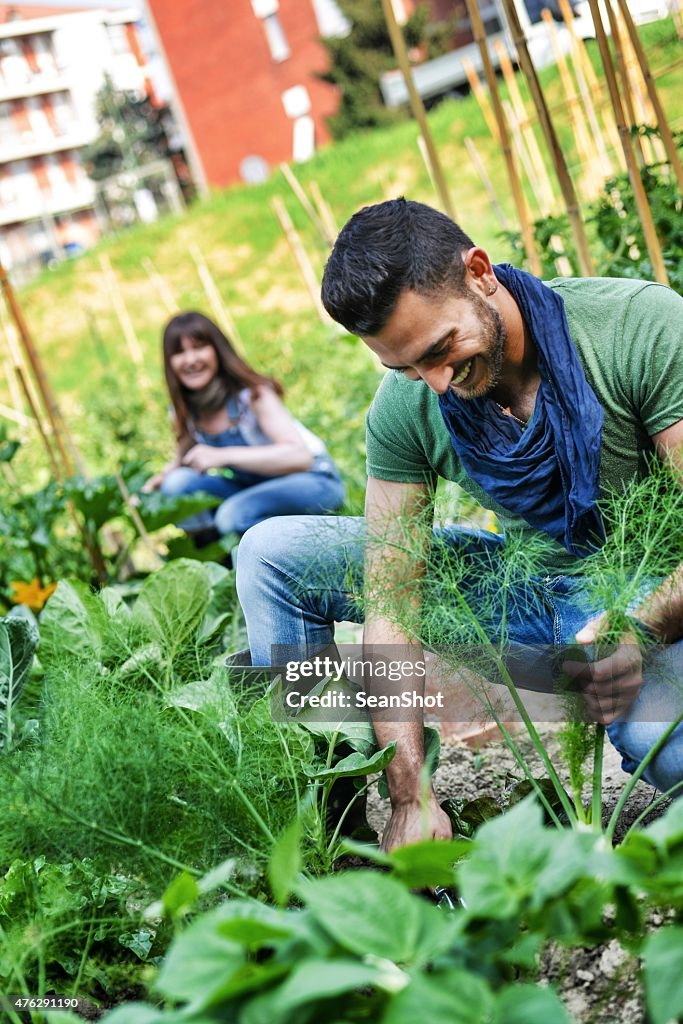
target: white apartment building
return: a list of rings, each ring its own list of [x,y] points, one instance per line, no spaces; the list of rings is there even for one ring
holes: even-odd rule
[[[80,151],[99,134],[95,113],[95,98],[107,73],[118,88],[141,93],[151,89],[135,26],[139,16],[133,8],[111,10],[45,7],[0,2],[0,260],[19,276],[62,253],[89,247],[99,236],[95,188],[81,164]]]

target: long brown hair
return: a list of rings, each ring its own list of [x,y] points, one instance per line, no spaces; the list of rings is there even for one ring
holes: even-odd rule
[[[175,427],[178,440],[187,434],[190,415],[187,390],[181,384],[171,366],[171,356],[181,351],[181,338],[186,337],[211,345],[215,350],[218,361],[218,372],[224,383],[228,394],[234,393],[246,387],[256,389],[264,385],[271,387],[279,396],[283,396],[283,388],[277,380],[257,372],[238,355],[228,339],[214,322],[199,312],[189,311],[174,316],[166,325],[163,334],[163,352],[165,376],[175,415]]]

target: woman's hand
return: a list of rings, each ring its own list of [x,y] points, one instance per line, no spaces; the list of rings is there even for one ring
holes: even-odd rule
[[[196,444],[187,451],[182,459],[182,464],[194,470],[199,473],[204,473],[211,469],[218,468],[222,468],[227,465],[226,458],[226,449],[203,444]]]
[[[158,472],[149,478],[144,484],[141,489],[141,493],[150,493],[160,487],[166,475],[164,472]]]

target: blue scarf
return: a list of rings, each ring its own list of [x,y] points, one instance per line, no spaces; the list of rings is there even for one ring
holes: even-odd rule
[[[584,557],[605,537],[598,508],[600,463],[603,411],[586,377],[570,336],[562,298],[533,276],[505,264],[494,266],[496,277],[513,296],[536,348],[540,382],[532,420],[524,430],[511,416],[502,415],[490,398],[460,399],[451,391],[439,397],[439,406],[454,448],[466,473],[506,510],[522,517],[532,526],[549,534],[571,553]]]

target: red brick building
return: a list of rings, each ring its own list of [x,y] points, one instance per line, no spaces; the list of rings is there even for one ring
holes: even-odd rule
[[[330,137],[324,119],[335,111],[337,101],[336,89],[315,76],[327,68],[327,52],[320,37],[345,31],[344,19],[332,0],[174,0],[147,0],[148,20],[153,24],[172,79],[181,121],[187,134],[193,171],[200,184],[219,186],[239,180],[244,157],[258,156],[271,165],[305,156]]]

